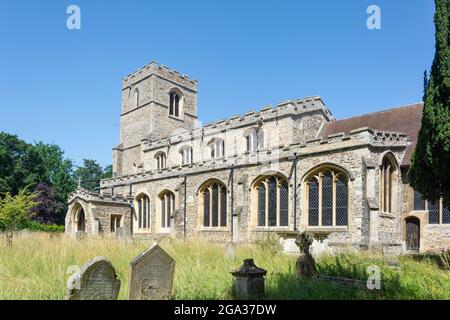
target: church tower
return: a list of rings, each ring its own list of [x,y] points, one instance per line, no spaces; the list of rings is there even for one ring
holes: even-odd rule
[[[177,130],[194,128],[197,118],[197,81],[190,78],[155,62],[151,62],[150,64],[133,73],[122,80],[122,106],[120,130],[120,143],[113,151],[113,174],[117,177],[136,173],[138,169],[142,164],[142,141],[147,140],[157,140],[167,137]]]

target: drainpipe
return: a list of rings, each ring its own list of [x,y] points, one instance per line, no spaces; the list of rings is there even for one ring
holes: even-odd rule
[[[132,198],[130,201],[130,234],[132,237],[133,233],[133,219],[134,203]]]
[[[134,199],[132,197],[132,184],[130,184],[129,187],[130,205],[130,234],[132,237],[133,233],[133,219],[134,203]]]
[[[183,215],[184,213],[183,221],[184,219],[183,228],[183,233],[185,239],[186,237],[186,228],[187,214],[186,216],[187,210],[187,174],[185,174],[184,177],[184,211]]]
[[[231,177],[231,189],[230,187],[231,197],[230,209],[231,211],[231,240],[233,243],[234,235],[234,163],[231,167],[230,173]]]
[[[294,153],[294,194],[294,231],[297,231],[297,153]]]

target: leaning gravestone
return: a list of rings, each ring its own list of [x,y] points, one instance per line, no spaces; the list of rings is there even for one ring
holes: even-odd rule
[[[100,257],[96,257],[83,266],[78,274],[75,275],[69,280],[67,298],[69,300],[117,300],[118,295],[120,288],[120,281],[117,277],[114,267],[106,258]]]
[[[131,271],[128,296],[129,300],[162,300],[169,299],[172,291],[175,264],[175,260],[170,256],[157,244],[156,244],[135,258],[131,263]]]
[[[225,258],[228,259],[234,259],[236,254],[236,246],[233,242],[229,241],[225,246],[224,253]]]

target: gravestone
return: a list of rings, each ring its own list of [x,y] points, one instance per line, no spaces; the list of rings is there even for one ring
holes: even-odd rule
[[[94,235],[98,235],[100,231],[100,221],[97,219],[96,218],[93,222],[93,227],[92,234]]]
[[[30,230],[26,229],[22,229],[24,230],[19,231],[19,236],[22,238],[27,238],[31,237],[31,233]]]
[[[75,238],[78,240],[82,240],[86,238],[86,233],[83,231],[77,231],[75,234]]]
[[[81,268],[80,272],[76,274],[69,279],[67,297],[68,300],[117,300],[118,295],[120,288],[120,281],[117,277],[114,267],[106,258],[101,257],[97,257],[87,263]]]
[[[234,259],[236,254],[236,246],[233,242],[229,241],[225,246],[224,253],[225,258],[228,259]]]
[[[234,276],[232,292],[235,299],[263,299],[265,294],[265,282],[264,277],[267,273],[267,271],[263,269],[256,266],[253,259],[246,259],[242,266],[232,272],[233,278]]]
[[[313,257],[310,252],[310,247],[314,239],[312,235],[306,232],[303,232],[297,237],[296,242],[300,250],[300,254],[296,262],[296,271],[298,277],[305,277],[310,278],[315,276],[317,272],[315,261]]]
[[[175,260],[170,256],[157,244],[156,244],[135,258],[131,263],[131,271],[128,296],[129,300],[162,300],[169,299],[172,291],[175,266]]]
[[[116,234],[117,239],[122,240],[131,238],[131,230],[127,227],[118,227],[120,228],[116,228],[115,234]]]

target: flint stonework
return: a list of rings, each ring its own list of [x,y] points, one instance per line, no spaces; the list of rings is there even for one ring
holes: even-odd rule
[[[325,250],[333,253],[343,249],[362,250],[369,248],[388,254],[400,254],[407,251],[406,221],[412,217],[420,219],[419,252],[447,250],[450,246],[450,224],[429,222],[428,210],[414,210],[414,191],[409,184],[407,173],[421,124],[423,102],[369,114],[336,120],[322,98],[317,96],[294,99],[211,123],[199,126],[197,107],[198,81],[155,62],[150,63],[122,80],[122,98],[120,126],[120,140],[113,150],[113,178],[101,180],[99,193],[79,188],[69,196],[64,232],[73,235],[81,228],[77,225],[79,208],[84,207],[86,232],[90,236],[98,230],[92,227],[94,219],[99,221],[99,234],[115,236],[110,220],[112,215],[122,215],[121,225],[134,236],[153,238],[157,237],[196,238],[225,244],[232,239],[236,243],[257,241],[261,233],[261,227],[279,237],[279,227],[292,234],[299,230],[326,229]],[[331,188],[328,195],[331,218],[321,212],[322,219],[314,218],[310,207],[322,212],[318,196],[308,192],[309,184],[315,176],[319,177],[329,169],[349,183],[338,192]],[[258,181],[269,175],[286,178],[289,189],[283,193],[276,191],[267,207],[281,212],[276,221],[257,221],[265,202],[258,202]],[[207,211],[202,186],[213,180],[226,186],[226,197],[209,201],[211,220],[202,216]],[[393,171],[389,212],[383,212],[383,178],[381,166],[388,157]],[[175,201],[170,213],[170,227],[161,227],[159,195],[167,191],[174,193]],[[158,201],[151,202],[149,227],[140,227],[138,216],[139,206],[134,202],[143,194]],[[181,98],[180,118],[169,114],[172,92]],[[219,226],[212,214],[217,203],[227,212],[220,220],[227,221]],[[180,151],[187,147],[192,149],[192,158],[189,164],[184,163]],[[219,140],[224,142],[220,157],[216,157],[211,148]],[[163,169],[156,160],[160,155],[164,161]],[[260,143],[251,148],[250,142],[259,139]],[[248,135],[256,130],[262,135]]]

